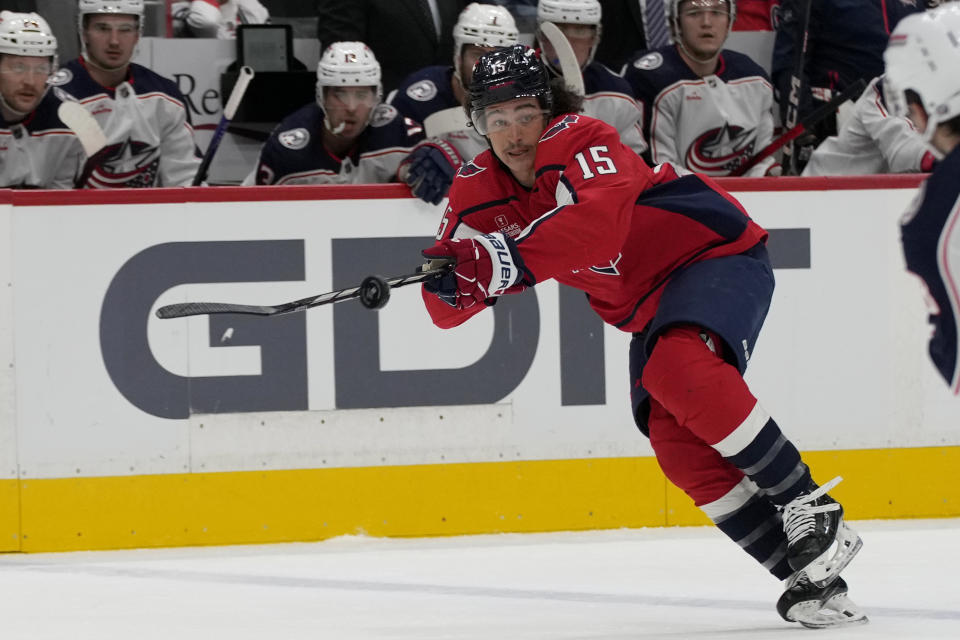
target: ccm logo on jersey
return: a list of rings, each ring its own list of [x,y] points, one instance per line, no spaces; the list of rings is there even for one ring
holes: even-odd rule
[[[565,129],[578,122],[580,116],[571,114],[565,117],[554,125],[544,133],[540,140],[541,142],[549,139],[555,136]]]

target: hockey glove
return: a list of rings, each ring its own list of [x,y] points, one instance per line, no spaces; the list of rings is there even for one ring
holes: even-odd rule
[[[534,282],[525,270],[522,259],[513,240],[500,233],[492,233],[465,239],[443,240],[421,253],[429,260],[446,260],[454,262],[454,269],[442,278],[424,283],[424,288],[448,304],[459,309],[468,309],[479,303],[492,304],[492,299],[505,293],[519,293]]]
[[[403,162],[400,174],[411,189],[412,194],[431,204],[437,204],[445,197],[462,162],[459,154],[454,147],[442,139],[432,138],[418,144]]]

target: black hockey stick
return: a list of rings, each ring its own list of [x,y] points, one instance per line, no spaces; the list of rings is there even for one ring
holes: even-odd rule
[[[262,306],[208,302],[179,303],[160,307],[156,312],[157,317],[165,319],[199,315],[231,313],[267,316],[287,314],[301,311],[314,307],[359,298],[362,305],[370,309],[378,309],[383,307],[389,299],[391,289],[440,277],[449,272],[453,263],[407,275],[384,279],[377,276],[367,276],[359,286],[333,291],[273,306]]]
[[[784,123],[784,127],[788,132],[798,125],[801,97],[806,88],[803,81],[808,39],[808,34],[812,0],[799,0],[799,21],[796,26],[797,31],[796,35],[793,64],[790,79],[790,84]],[[783,163],[784,173],[788,175],[796,173],[796,159],[791,138],[789,146],[784,147],[783,156]]]
[[[192,186],[200,186],[207,177],[208,171],[214,156],[218,149],[226,130],[233,118],[250,82],[255,75],[253,69],[247,66],[240,67],[238,77],[223,111],[222,116],[217,126],[192,182]]]
[[[837,110],[843,102],[858,97],[866,87],[866,82],[862,79],[858,79],[843,91],[833,96],[830,101],[804,116],[796,125],[779,136],[753,156],[744,164],[729,174],[731,176],[741,176],[782,147],[786,150],[788,144]]]

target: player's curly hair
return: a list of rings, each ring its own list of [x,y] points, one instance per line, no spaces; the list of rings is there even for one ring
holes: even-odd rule
[[[562,78],[558,77],[551,80],[550,85],[551,94],[553,95],[552,107],[550,111],[550,119],[560,115],[580,113],[582,111],[583,97],[567,89]]]

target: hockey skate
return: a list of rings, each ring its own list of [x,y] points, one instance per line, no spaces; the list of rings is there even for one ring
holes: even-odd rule
[[[867,623],[868,619],[864,612],[847,597],[848,587],[843,578],[838,577],[826,587],[818,587],[811,582],[803,571],[797,571],[787,580],[786,589],[777,602],[777,609],[782,618],[789,622],[797,622],[808,628],[822,628]]]
[[[842,506],[826,494],[843,479],[839,476],[824,485],[799,496],[783,507],[783,525],[788,543],[787,555],[789,564],[794,571],[803,571],[808,579],[817,587],[825,587],[835,580],[863,545],[859,535],[844,522]]]

